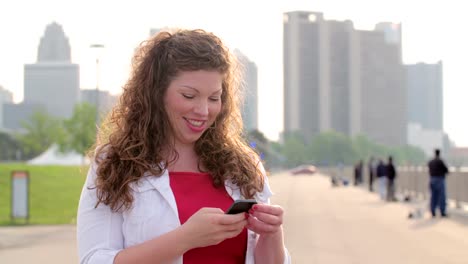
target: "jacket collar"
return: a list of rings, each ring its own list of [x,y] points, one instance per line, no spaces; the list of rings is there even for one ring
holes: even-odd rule
[[[174,195],[170,186],[169,174],[167,168],[160,177],[155,176],[150,173],[145,173],[143,178],[143,182],[138,188],[139,192],[144,191],[151,189],[156,189],[161,195],[168,203],[177,217],[179,219],[177,206]]]
[[[231,197],[234,201],[240,199],[242,199],[242,194],[241,196],[240,188],[229,179],[225,180],[225,188],[227,192]]]

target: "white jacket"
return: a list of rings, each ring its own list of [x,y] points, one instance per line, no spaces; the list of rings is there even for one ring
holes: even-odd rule
[[[159,177],[151,176],[142,178],[138,183],[132,185],[134,199],[132,208],[120,213],[112,212],[108,206],[101,204],[95,209],[97,200],[95,188],[90,189],[94,184],[96,177],[95,166],[92,166],[89,171],[82,191],[78,211],[77,230],[78,253],[81,264],[112,264],[117,253],[122,249],[145,242],[175,229],[181,225],[179,219],[177,205],[169,181],[169,176],[167,170]],[[254,252],[258,235],[248,229],[248,236],[246,258],[245,264],[254,264]],[[269,203],[269,199],[272,194],[266,176],[263,191],[256,194],[254,198],[260,203]],[[239,188],[228,179],[224,186],[234,201],[242,198]],[[285,248],[285,258],[284,263],[292,263]],[[180,256],[172,264],[182,264],[184,259]]]

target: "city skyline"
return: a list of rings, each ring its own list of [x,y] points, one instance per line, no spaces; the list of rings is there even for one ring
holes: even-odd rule
[[[389,146],[401,146],[406,144],[407,118],[406,114],[407,104],[404,77],[404,69],[401,63],[401,24],[389,23],[379,23],[377,30],[356,30],[350,21],[341,22],[325,20],[320,12],[294,11],[285,14],[284,27],[284,126],[285,132],[299,131],[308,139],[317,134],[331,130],[353,137],[361,134],[366,136],[372,141]]]
[[[327,20],[351,20],[357,29],[373,29],[374,25],[380,22],[402,23],[403,63],[435,63],[441,60],[444,65],[444,129],[458,146],[468,146],[468,124],[461,123],[463,113],[467,107],[463,100],[468,94],[463,88],[467,83],[462,66],[468,58],[466,48],[467,38],[460,35],[464,27],[457,23],[463,14],[461,7],[450,1],[416,2],[407,5],[402,1],[392,1],[392,6],[384,5],[385,1],[316,1],[312,4],[302,1],[275,2],[264,6],[259,2],[236,1],[222,7],[215,1],[186,1],[171,1],[159,6],[155,3],[146,4],[142,1],[120,4],[103,1],[97,3],[89,1],[49,1],[37,3],[33,1],[18,1],[13,4],[0,4],[5,13],[0,19],[0,26],[3,33],[0,55],[0,85],[14,93],[15,103],[23,99],[23,65],[35,62],[40,37],[46,25],[55,22],[61,24],[70,41],[72,52],[72,62],[80,65],[81,88],[91,89],[96,86],[95,51],[88,47],[94,43],[104,44],[105,48],[101,53],[100,76],[99,81],[101,89],[117,94],[128,77],[133,50],[146,38],[150,29],[165,27],[203,28],[220,36],[233,50],[237,48],[258,66],[259,118],[259,128],[268,138],[276,140],[283,127],[282,31],[283,13],[298,10],[322,12]]]

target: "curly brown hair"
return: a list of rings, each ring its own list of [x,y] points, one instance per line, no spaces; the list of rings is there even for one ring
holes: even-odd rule
[[[235,57],[216,35],[202,30],[177,30],[172,33],[168,31],[161,32],[141,44],[136,51],[132,61],[133,71],[123,90],[119,103],[103,122],[95,145],[90,153],[97,165],[96,174],[97,206],[101,203],[109,206],[114,211],[130,209],[133,199],[130,184],[139,180],[148,172],[155,176],[160,176],[174,160],[170,160],[162,154],[165,148],[174,146],[170,139],[173,132],[163,102],[166,91],[170,83],[181,71],[214,70],[220,72],[223,76],[221,101],[222,108],[213,125],[207,129],[195,144],[195,151],[199,157],[199,168],[202,167],[212,175],[214,187],[222,187],[226,178],[238,185],[244,198],[252,198],[255,193],[263,189],[263,174],[260,168],[258,155],[249,147],[243,136],[243,128],[240,107],[241,100],[240,69]]]

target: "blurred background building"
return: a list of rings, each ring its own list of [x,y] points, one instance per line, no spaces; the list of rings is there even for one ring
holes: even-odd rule
[[[79,65],[72,63],[71,56],[71,48],[67,37],[61,25],[55,22],[46,26],[44,34],[39,43],[36,63],[24,65],[24,100],[19,103],[14,103],[12,99],[12,94],[3,88],[0,88],[0,130],[11,131],[21,130],[23,123],[28,121],[35,112],[40,111],[44,111],[49,115],[61,119],[66,119],[72,116],[74,108],[78,103],[86,102],[97,107],[100,113],[106,113],[117,103],[118,96],[112,95],[107,91],[101,91],[95,88],[87,90],[86,89],[80,90],[80,73]]]
[[[386,22],[376,24],[373,30],[356,30],[352,21],[326,20],[322,12],[295,11],[283,13],[284,133],[300,132],[307,141],[322,132],[335,131],[350,137],[362,134],[374,142],[388,146],[403,146],[407,144],[419,147],[429,156],[434,148],[448,149],[451,143],[443,128],[443,74],[441,61],[434,64],[421,63],[408,65],[402,64],[402,53],[401,24]],[[71,117],[75,104],[85,102],[97,106],[99,112],[108,112],[116,103],[119,97],[110,94],[106,88],[91,87],[80,89],[80,72],[79,65],[72,63],[69,41],[61,25],[54,22],[47,26],[38,46],[37,63],[24,65],[24,102],[13,103],[12,96],[5,88],[0,88],[0,130],[19,130],[23,122],[28,120],[34,112],[42,109],[49,114],[62,119]],[[242,114],[246,131],[258,130],[258,67],[238,49],[233,51],[243,66],[245,98]],[[148,33],[153,36],[163,28],[151,28]]]
[[[244,100],[244,104],[242,108],[242,114],[244,125],[244,129],[247,131],[258,130],[258,72],[256,64],[243,54],[240,50],[237,49],[233,51],[236,56],[242,67],[243,73],[243,81],[242,83],[245,95]]]
[[[80,94],[80,102],[85,102],[92,105],[98,105],[98,112],[101,113],[108,113],[117,102],[118,100],[118,96],[110,94],[109,91],[103,90],[97,90],[93,88],[94,89],[81,89]]]
[[[10,91],[6,90],[3,86],[0,86],[0,128],[3,127],[4,122],[3,113],[4,105],[7,104],[11,104],[13,101],[13,95]]]
[[[443,71],[442,62],[440,61],[434,64],[421,63],[405,65],[407,86],[408,112],[408,143],[419,147],[424,150],[427,155],[432,155],[434,148],[444,149],[444,142],[446,135],[443,129]]]
[[[68,118],[72,115],[74,106],[80,101],[80,90],[79,65],[75,64],[71,62],[71,51],[69,41],[64,32],[61,25],[54,22],[47,26],[43,37],[41,38],[38,50],[37,62],[33,64],[26,64],[24,70],[24,104],[40,104],[44,106],[49,114],[61,118]]]
[[[378,143],[391,146],[400,146],[411,144],[426,149],[443,146],[445,134],[442,125],[443,107],[442,62],[431,64],[404,65],[402,61],[401,24],[386,22],[378,23],[373,30],[356,30],[350,20],[342,21],[326,20],[321,12],[296,11],[284,13],[284,36],[284,133],[299,131],[306,139],[310,139],[316,134],[331,130],[350,136],[361,134]]]

